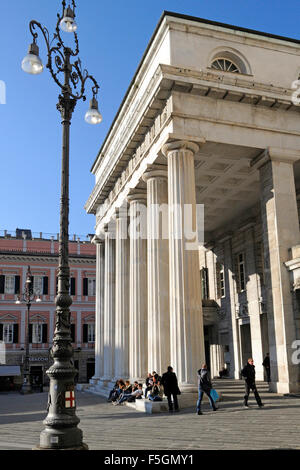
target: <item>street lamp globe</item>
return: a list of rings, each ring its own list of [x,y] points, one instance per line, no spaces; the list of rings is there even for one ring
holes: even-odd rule
[[[90,124],[94,124],[93,125],[101,123],[102,119],[102,115],[100,113],[98,109],[98,103],[96,99],[94,97],[91,101],[90,99],[90,106],[88,111],[86,112],[85,117],[85,121]]]
[[[24,58],[22,61],[22,68],[26,73],[33,74],[38,74],[42,73],[43,69],[43,65],[41,60],[39,56],[39,49],[37,45],[38,44],[32,43],[29,47],[28,53]]]
[[[70,6],[64,10],[64,15],[59,25],[62,31],[70,33],[74,33],[77,29],[77,25],[75,21],[75,16],[73,11]]]

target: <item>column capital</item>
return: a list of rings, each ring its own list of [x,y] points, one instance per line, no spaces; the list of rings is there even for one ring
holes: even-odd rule
[[[167,157],[169,153],[170,152],[178,150],[178,151],[183,150],[187,150],[192,151],[195,155],[199,150],[199,145],[203,144],[205,141],[203,138],[203,142],[198,142],[197,144],[194,142],[186,140],[178,140],[164,144],[162,147],[162,152],[165,157]]]
[[[127,207],[122,206],[120,207],[116,207],[115,210],[115,219],[123,219],[127,218],[128,214],[128,212]]]
[[[250,166],[259,170],[262,166],[271,161],[276,161],[293,164],[300,159],[300,150],[280,148],[276,147],[268,147],[260,154],[256,157],[250,162]]]
[[[153,178],[162,178],[167,179],[168,177],[168,172],[167,165],[147,165],[146,171],[145,172],[142,176],[143,181],[147,182],[149,180]]]
[[[127,200],[129,203],[138,202],[143,203],[145,204],[147,200],[147,193],[146,189],[137,189],[135,188],[130,190],[127,196]]]

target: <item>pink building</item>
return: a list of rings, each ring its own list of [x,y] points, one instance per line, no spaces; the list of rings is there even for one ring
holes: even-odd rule
[[[33,380],[47,384],[49,380],[45,372],[52,362],[49,352],[51,347],[55,324],[55,298],[57,286],[58,246],[58,235],[54,236],[47,235],[41,233],[35,234],[28,230],[17,229],[15,233],[4,231],[0,233],[0,389],[6,387],[9,383],[7,377],[17,385],[22,383],[23,364],[25,353],[25,338],[26,304],[22,299],[28,266],[29,266],[33,277],[33,287],[38,303],[34,300],[31,305],[29,323],[30,365],[30,370]],[[87,236],[85,240],[79,238],[75,236],[69,242],[70,272],[70,291],[73,301],[71,308],[71,333],[73,342],[75,367],[80,371],[77,378],[78,382],[88,382],[94,373],[95,319],[96,259],[96,248]],[[21,304],[15,304],[20,296]]]

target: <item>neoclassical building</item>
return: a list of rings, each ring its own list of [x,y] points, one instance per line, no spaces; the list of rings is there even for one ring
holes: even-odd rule
[[[300,332],[298,294],[300,287],[300,244],[298,203],[300,196],[300,109],[293,97],[293,84],[300,74],[300,41],[165,11],[157,26],[91,170],[97,182],[85,206],[87,212],[96,216],[95,242],[97,246],[96,313],[96,365],[93,383],[100,391],[117,378],[141,379],[154,370],[162,373],[170,363],[173,367],[183,390],[193,390],[196,384],[196,372],[203,361],[207,362],[214,377],[225,365],[230,377],[238,379],[242,367],[250,356],[254,358],[258,380],[264,380],[263,358],[269,351],[271,362],[271,389],[280,393],[299,392],[299,361],[296,353]],[[204,224],[198,207],[204,207]]]

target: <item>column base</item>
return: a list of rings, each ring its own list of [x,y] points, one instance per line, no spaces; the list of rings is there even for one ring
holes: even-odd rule
[[[300,383],[297,382],[293,383],[274,382],[270,382],[269,385],[269,391],[281,394],[292,394],[294,393],[299,394],[300,392]]]

